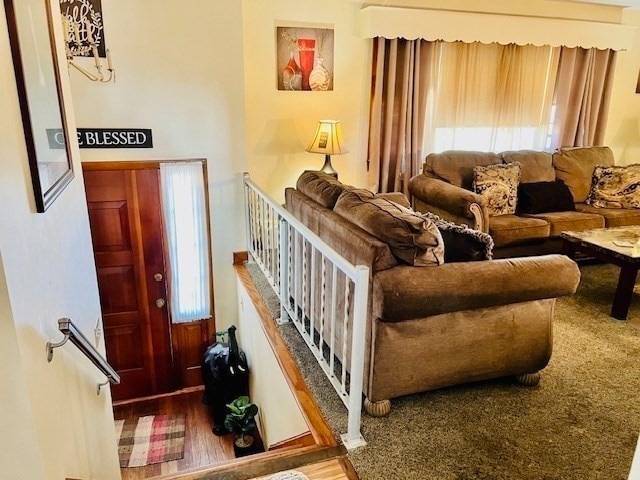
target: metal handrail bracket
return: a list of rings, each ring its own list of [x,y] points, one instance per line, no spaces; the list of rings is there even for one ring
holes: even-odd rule
[[[60,318],[58,322],[59,331],[64,334],[63,340],[57,343],[47,342],[46,347],[47,361],[51,363],[53,356],[53,350],[63,345],[70,340],[107,378],[106,382],[97,384],[97,394],[100,394],[101,387],[109,383],[116,384],[120,384],[120,377],[115,370],[95,348],[84,335],[73,323],[69,318]]]

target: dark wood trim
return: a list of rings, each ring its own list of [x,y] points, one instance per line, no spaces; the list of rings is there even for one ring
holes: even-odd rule
[[[159,169],[159,161],[126,161],[110,161],[82,162],[82,167],[83,171],[106,170],[155,170]]]
[[[181,472],[153,478],[157,480],[245,480],[280,471],[297,468],[306,465],[343,456],[346,450],[342,446],[318,448],[317,445],[290,450],[283,450],[266,452],[236,459],[218,466]]]
[[[210,279],[209,287],[210,292],[210,306],[211,316],[208,322],[209,335],[214,335],[210,339],[212,343],[216,341],[215,333],[216,331],[215,310],[214,287],[214,283],[213,278],[214,274],[213,269],[213,261],[211,225],[210,198],[208,175],[208,164],[206,159],[202,159],[203,174],[204,182],[205,205],[206,211],[206,220],[208,236],[209,240],[208,245],[209,267]]]
[[[128,399],[115,401],[111,404],[115,407],[118,406],[122,406],[135,403],[143,402],[149,400],[153,400],[161,398],[180,395],[197,391],[204,391],[204,385],[200,385],[198,386],[190,387],[175,391],[166,393],[137,398],[133,399]]]
[[[297,448],[309,446],[315,444],[313,436],[310,432],[304,432],[294,437],[277,443],[273,445],[268,449],[271,451],[284,449],[291,448]]]
[[[352,464],[346,456],[341,456],[338,460],[342,468],[349,480],[360,480]]]
[[[150,160],[118,160],[96,161],[86,161],[82,162],[82,167],[83,171],[87,170],[132,170],[159,169],[160,163],[182,162],[199,161],[203,162],[203,166],[206,162],[206,159],[200,158],[187,158],[185,159]],[[206,176],[205,177],[206,184],[208,184],[208,180]]]
[[[248,252],[246,251],[241,251],[239,252],[233,252],[233,265],[238,265],[242,264],[247,261],[248,261]]]

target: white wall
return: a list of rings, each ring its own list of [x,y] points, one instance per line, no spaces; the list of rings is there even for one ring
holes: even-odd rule
[[[294,395],[288,384],[264,330],[258,313],[246,289],[238,278],[239,327],[238,332],[238,343],[245,353],[250,370],[250,398],[259,408],[259,416],[262,439],[267,450],[279,443],[292,439],[309,431],[309,427],[304,418]]]
[[[214,275],[214,291],[217,329],[222,330],[235,321],[237,315],[232,252],[246,249],[243,242],[244,230],[241,207],[242,194],[238,190],[238,173],[246,170],[241,2],[237,0],[184,0],[179,2],[164,0],[103,0],[106,43],[111,51],[117,74],[116,84],[95,84],[72,70],[70,74],[78,127],[149,128],[153,130],[154,149],[81,150],[82,161],[184,158],[207,158],[208,165]],[[80,58],[84,65],[91,66],[91,60]]]
[[[0,417],[2,436],[0,479],[60,479],[68,477],[112,480],[120,477],[109,390],[104,388],[101,396],[96,395],[96,383],[105,379],[71,343],[57,350],[51,363],[46,361],[45,342],[62,338],[57,328],[57,319],[68,315],[91,339],[93,328],[100,317],[99,303],[86,206],[77,146],[72,147],[76,177],[45,214],[36,214],[5,19],[4,7],[0,7],[0,105],[3,123],[0,134],[0,250],[5,269],[0,279],[0,333],[2,340],[0,367],[2,410]],[[63,91],[69,97],[68,78],[63,76]],[[67,114],[74,127],[73,112],[68,102]],[[54,18],[59,18],[58,6],[53,2]],[[60,38],[61,28],[56,24],[56,36]],[[9,441],[8,453],[3,449]]]

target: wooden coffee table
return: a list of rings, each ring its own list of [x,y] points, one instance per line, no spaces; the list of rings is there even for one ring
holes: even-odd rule
[[[626,320],[631,301],[637,275],[640,264],[640,226],[627,226],[578,231],[567,231],[560,233],[563,240],[563,252],[574,259],[576,253],[580,252],[620,267],[620,273],[611,311],[611,316],[619,320]]]

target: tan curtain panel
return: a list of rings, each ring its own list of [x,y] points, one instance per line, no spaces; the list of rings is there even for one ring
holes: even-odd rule
[[[609,49],[605,50],[562,47],[554,97],[556,109],[553,138],[553,147],[560,147],[602,145],[604,136],[615,66],[616,52]]]
[[[528,46],[454,42],[438,42],[437,57],[437,73],[428,118],[426,150],[438,152],[451,149],[496,151],[525,148],[542,150],[547,146],[553,89],[558,65],[559,49],[547,46]]]
[[[422,151],[425,123],[426,100],[428,91],[431,62],[435,49],[435,43],[420,40],[410,41],[402,39],[388,39],[376,38],[374,44],[372,93],[367,165],[369,188],[379,192],[401,191],[408,195],[408,182],[410,178],[420,172],[424,156]]]

